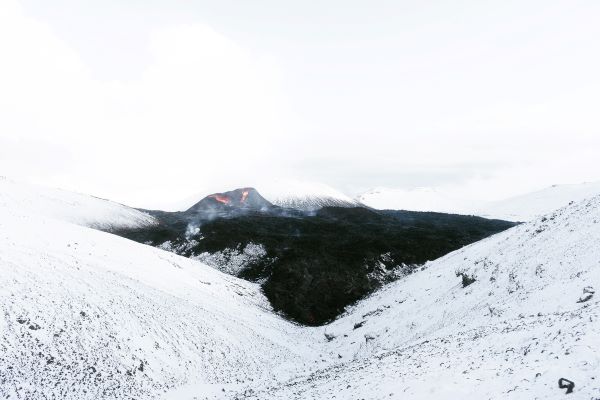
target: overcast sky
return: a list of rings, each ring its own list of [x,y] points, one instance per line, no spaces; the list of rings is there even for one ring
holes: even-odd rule
[[[88,193],[137,206],[158,207],[199,192],[260,185],[277,177],[326,183],[352,195],[373,187],[410,188],[421,186],[437,187],[469,197],[497,199],[555,184],[600,180],[600,2],[595,0],[485,1],[323,1],[25,0],[0,0],[0,175]]]

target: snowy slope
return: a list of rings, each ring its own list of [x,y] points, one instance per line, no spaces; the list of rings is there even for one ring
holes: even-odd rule
[[[450,254],[425,266],[423,270],[394,283],[358,305],[345,316],[324,329],[331,339],[330,346],[346,362],[300,376],[283,385],[269,387],[247,398],[318,399],[391,399],[560,399],[566,391],[558,388],[558,378],[568,378],[576,383],[574,399],[596,399],[600,393],[600,294],[596,294],[586,301],[579,302],[600,286],[600,196],[567,207],[531,223],[521,225]],[[475,282],[465,287],[457,274],[475,278]]]
[[[356,197],[358,202],[373,208],[382,210],[384,209],[418,211],[428,211],[459,214],[471,214],[473,210],[477,208],[477,202],[456,198],[434,188],[422,187],[409,190],[399,189],[393,189],[380,187],[365,192]]]
[[[360,206],[360,203],[339,191],[321,183],[316,183],[293,181],[286,181],[288,180],[261,184],[258,189],[264,197],[272,203],[281,207],[292,208],[305,211],[310,211],[329,206],[346,207],[355,207]]]
[[[318,354],[312,347],[314,330],[303,330],[273,314],[258,286],[221,273],[200,263],[105,233],[44,217],[31,212],[31,204],[7,202],[5,193],[0,213],[0,383],[0,398],[21,399],[88,399],[155,398],[167,390],[188,385],[200,386],[205,397],[214,392],[223,397],[232,389],[255,380],[270,381],[272,376],[286,377],[288,372],[302,368]]]
[[[129,207],[110,201],[86,195],[61,190],[14,182],[0,176],[0,208],[20,209],[34,215],[43,216],[94,228],[104,230],[109,230],[114,228],[139,227],[150,225],[155,223],[154,217]]]
[[[256,285],[223,274],[200,263],[98,231],[57,220],[56,208],[69,216],[62,196],[55,207],[56,196],[40,196],[39,191],[4,182],[0,215],[0,398],[23,399],[89,399],[160,398],[172,400],[215,398],[222,399],[391,399],[562,399],[566,390],[557,388],[558,378],[572,379],[576,385],[573,398],[592,399],[600,393],[600,293],[600,207],[600,196],[570,205],[555,212],[466,247],[433,262],[362,301],[329,326],[308,329],[290,323],[275,315]],[[464,288],[463,277],[475,281]]]
[[[574,203],[600,194],[600,182],[563,185],[554,185],[545,189],[500,201],[488,203],[476,210],[475,213],[480,216],[514,221],[528,221],[536,217],[550,212],[566,205],[573,201]]]

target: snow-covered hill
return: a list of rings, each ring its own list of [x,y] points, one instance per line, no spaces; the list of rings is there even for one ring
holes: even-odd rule
[[[599,195],[600,195],[600,182],[594,182],[590,183],[556,185],[534,192],[491,203],[485,204],[475,211],[476,214],[484,217],[501,219],[513,221],[528,221],[538,216],[551,212],[572,202],[576,202]]]
[[[426,265],[423,270],[394,283],[358,305],[346,315],[325,328],[332,345],[345,363],[307,373],[282,385],[265,389],[252,398],[308,399],[313,398],[424,399],[558,399],[564,397],[565,389],[558,389],[558,380],[563,377],[575,382],[575,399],[595,399],[600,393],[600,296],[594,293],[600,286],[600,195],[590,200],[573,204],[530,223],[524,224],[464,248]]]
[[[358,202],[345,194],[324,184],[294,181],[277,181],[270,183],[265,183],[258,188],[265,198],[274,204],[283,207],[296,209],[304,211],[310,211],[329,206],[346,207],[356,207],[362,205]]]
[[[166,390],[190,384],[200,387],[203,398],[214,392],[222,397],[238,386],[252,384],[252,380],[269,381],[273,375],[280,377],[311,365],[318,352],[312,348],[314,341],[312,330],[303,330],[275,315],[257,285],[223,274],[200,263],[112,235],[42,216],[40,212],[49,209],[52,216],[64,205],[64,197],[41,196],[35,191],[33,199],[26,198],[24,189],[16,186],[17,194],[3,194],[0,214],[0,399],[106,399],[155,398]],[[13,201],[17,195],[24,196],[20,201]]]
[[[57,189],[49,188],[12,181],[0,176],[0,208],[17,209],[35,215],[52,218],[102,230],[109,230],[117,228],[131,228],[151,225],[156,222],[152,216],[132,208],[110,201],[90,196]]]

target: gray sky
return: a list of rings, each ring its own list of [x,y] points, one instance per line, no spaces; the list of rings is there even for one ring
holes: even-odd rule
[[[402,188],[432,186],[479,199],[496,199],[558,183],[600,180],[600,72],[600,2],[596,1],[280,1],[53,0],[2,0],[0,7],[0,175],[94,194],[137,206],[157,207],[202,191],[225,190],[235,186],[257,185],[278,177],[327,183],[352,195],[375,186]]]

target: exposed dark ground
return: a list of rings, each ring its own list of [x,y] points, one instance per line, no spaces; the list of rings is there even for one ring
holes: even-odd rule
[[[366,296],[382,285],[412,271],[427,261],[436,259],[447,253],[511,227],[516,223],[470,216],[423,212],[395,211],[378,211],[360,207],[350,208],[328,207],[309,214],[277,207],[267,202],[254,189],[242,189],[206,198],[187,211],[171,213],[159,211],[149,211],[160,220],[160,225],[149,228],[113,232],[136,241],[157,246],[169,240],[177,253],[189,257],[231,249],[243,249],[249,244],[261,244],[267,253],[246,265],[237,275],[244,279],[261,282],[265,294],[276,311],[282,312],[286,317],[306,325],[322,325],[339,316],[347,306]],[[190,232],[189,226],[199,227],[199,232]]]

